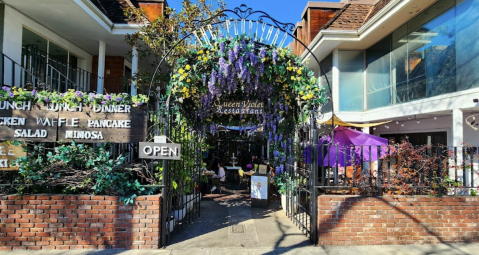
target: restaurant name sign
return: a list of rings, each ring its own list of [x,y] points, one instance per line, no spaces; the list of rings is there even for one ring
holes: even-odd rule
[[[145,110],[136,108],[129,105],[101,105],[87,106],[80,104],[77,106],[70,106],[66,104],[48,103],[50,104],[32,104],[32,102],[20,102],[18,103],[4,101],[0,103],[0,140],[15,140],[41,142],[72,141],[72,140],[83,143],[99,143],[103,142],[126,143],[130,143],[144,141],[146,133],[146,115]]]
[[[262,101],[256,100],[247,100],[229,101],[225,101],[215,100],[214,105],[215,113],[220,114],[263,114],[264,104]]]

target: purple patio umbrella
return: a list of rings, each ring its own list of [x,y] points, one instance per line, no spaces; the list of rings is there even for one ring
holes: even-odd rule
[[[319,141],[319,165],[330,166],[336,166],[336,161],[338,166],[351,166],[354,158],[355,164],[361,163],[361,147],[362,149],[362,156],[364,161],[374,161],[378,159],[378,150],[381,157],[387,153],[387,147],[388,143],[387,139],[340,126],[334,129],[334,143],[331,145],[331,136],[323,136]]]

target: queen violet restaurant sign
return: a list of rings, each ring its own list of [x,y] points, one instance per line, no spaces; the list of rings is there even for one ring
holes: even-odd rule
[[[131,143],[144,141],[146,133],[146,115],[145,110],[133,107],[130,105],[107,105],[85,106],[81,104],[77,106],[70,106],[66,104],[51,103],[46,105],[29,102],[20,102],[18,103],[4,101],[0,103],[0,140],[16,140],[40,142],[71,141],[75,141],[83,143],[99,143],[103,142],[126,143]]]
[[[264,103],[258,100],[251,100],[229,101],[225,101],[215,100],[214,105],[215,113],[220,114],[263,114]]]

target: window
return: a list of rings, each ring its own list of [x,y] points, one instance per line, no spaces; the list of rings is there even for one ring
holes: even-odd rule
[[[366,51],[367,73],[366,77],[367,109],[373,109],[391,104],[391,93],[390,68],[391,36],[388,36],[370,48]]]
[[[319,82],[321,86],[325,86],[327,87],[326,92],[326,96],[330,98],[331,98],[330,88],[331,90],[332,88],[332,64],[333,60],[332,55],[331,53],[330,55],[321,61],[321,65],[324,70],[325,74],[321,71],[320,74],[319,78]],[[322,108],[322,112],[324,113],[331,112],[332,110],[332,104],[330,99]],[[326,78],[327,78],[330,84],[327,83]]]
[[[364,59],[364,51],[339,51],[339,111],[364,111],[364,83],[363,79]]]

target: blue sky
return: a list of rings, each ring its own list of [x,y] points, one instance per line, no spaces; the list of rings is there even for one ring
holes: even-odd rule
[[[225,0],[228,9],[233,9],[240,6],[241,4],[245,4],[253,9],[253,11],[263,11],[267,13],[272,17],[281,22],[286,23],[291,23],[295,24],[301,20],[301,15],[303,11],[307,4],[308,0]],[[170,7],[175,9],[178,11],[181,7],[182,0],[167,0]],[[322,2],[338,2],[341,0],[322,0]]]

